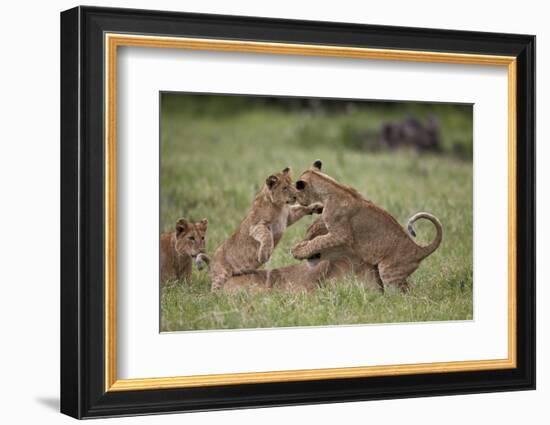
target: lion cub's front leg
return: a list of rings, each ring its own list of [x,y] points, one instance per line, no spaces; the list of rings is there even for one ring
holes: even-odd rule
[[[344,245],[351,240],[349,232],[331,232],[314,238],[310,240],[305,240],[300,242],[293,247],[292,252],[293,257],[297,259],[302,260],[309,258],[314,255],[333,248]]]
[[[289,215],[287,221],[288,227],[306,215],[321,214],[323,210],[323,204],[318,202],[306,206],[298,205],[293,205],[290,209]]]
[[[250,235],[261,244],[258,251],[258,262],[262,264],[266,263],[270,258],[274,248],[274,244],[272,232],[270,230],[266,225],[262,223],[255,226],[250,229]]]

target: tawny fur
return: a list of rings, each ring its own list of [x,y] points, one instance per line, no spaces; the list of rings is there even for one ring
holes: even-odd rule
[[[161,234],[160,239],[160,269],[161,283],[172,280],[188,280],[191,275],[193,262],[200,253],[204,253],[206,241],[206,233],[208,224],[206,218],[196,223],[190,223],[182,217],[177,222],[174,231]]]
[[[270,259],[273,250],[280,240],[286,228],[294,223],[305,215],[321,211],[322,205],[318,204],[305,206],[295,205],[296,197],[296,191],[290,175],[290,169],[285,168],[282,172],[269,176],[262,188],[256,196],[248,213],[237,229],[215,252],[210,265],[210,273],[213,290],[221,288],[227,279],[234,275],[256,270]]]
[[[292,254],[297,259],[306,259],[320,253],[326,258],[333,256],[338,259],[339,252],[353,253],[365,263],[376,269],[379,281],[385,286],[394,286],[406,291],[408,286],[407,279],[418,267],[421,261],[437,249],[442,241],[442,226],[437,218],[425,212],[417,214],[410,219],[408,225],[411,230],[415,221],[421,218],[426,218],[434,224],[437,233],[435,239],[427,246],[419,246],[397,221],[387,212],[361,196],[355,189],[339,183],[332,178],[321,172],[321,161],[316,161],[312,167],[304,172],[296,183],[298,202],[303,205],[321,201],[324,207],[321,216],[329,232],[310,240],[304,240],[293,247]]]
[[[263,291],[275,289],[297,292],[304,291],[311,291],[323,284],[331,284],[344,277],[355,276],[368,287],[381,289],[373,268],[363,263],[353,255],[340,252],[337,259],[329,260],[317,259],[276,269],[258,270],[228,278],[223,287],[223,291],[234,291],[240,289]],[[321,218],[311,224],[306,233],[305,239],[310,240],[328,232]]]

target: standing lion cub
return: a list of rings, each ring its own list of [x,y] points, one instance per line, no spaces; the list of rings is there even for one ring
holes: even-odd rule
[[[206,240],[206,234],[208,223],[206,218],[196,223],[190,223],[184,218],[180,218],[176,223],[174,231],[161,234],[160,239],[160,266],[161,284],[169,280],[182,279],[188,280],[191,275],[193,261],[196,261],[199,255],[204,253]]]
[[[322,204],[318,203],[306,206],[294,205],[296,201],[296,191],[291,178],[289,168],[285,168],[283,171],[269,176],[261,190],[257,194],[247,215],[236,230],[215,252],[210,265],[210,272],[213,290],[219,289],[232,276],[255,270],[268,261],[287,227],[306,215],[322,212]]]
[[[408,226],[409,232],[414,236],[413,223],[423,217],[433,223],[437,233],[435,239],[427,246],[419,246],[397,221],[387,212],[364,198],[353,188],[341,184],[321,171],[322,163],[317,159],[312,167],[303,172],[296,184],[298,202],[304,206],[314,202],[321,202],[324,207],[321,216],[329,232],[308,241],[304,240],[293,247],[292,254],[297,259],[306,259],[322,253],[324,258],[338,257],[338,252],[353,252],[367,264],[375,268],[380,284],[394,286],[404,290],[408,288],[407,277],[417,269],[421,261],[435,251],[442,241],[442,227],[438,219],[432,215],[424,212],[418,213],[409,219]]]

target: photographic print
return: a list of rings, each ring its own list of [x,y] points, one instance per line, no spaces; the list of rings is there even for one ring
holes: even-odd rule
[[[205,330],[269,328],[462,320],[473,319],[473,270],[472,259],[473,205],[473,109],[472,105],[440,103],[164,92],[160,93],[160,328],[162,332]]]

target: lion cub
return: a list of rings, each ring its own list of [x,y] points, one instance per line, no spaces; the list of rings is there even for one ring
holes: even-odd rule
[[[206,234],[208,222],[204,219],[196,223],[189,223],[185,218],[181,218],[176,222],[175,231],[164,233],[160,235],[160,270],[161,282],[178,279],[183,279],[188,280],[191,274],[193,261],[196,261],[198,255],[205,252]],[[199,263],[196,265],[200,268]]]
[[[265,291],[275,289],[295,292],[316,290],[320,285],[335,283],[340,279],[348,276],[354,276],[367,287],[380,290],[377,280],[372,275],[373,269],[365,265],[351,253],[340,252],[338,258],[324,260],[320,254],[314,259],[280,268],[263,270],[255,270],[239,275],[230,277],[223,286],[223,291],[232,291],[240,289],[259,291]],[[304,239],[309,240],[329,232],[320,217],[310,225],[306,232]]]
[[[322,212],[322,204],[315,204],[306,206],[294,205],[296,201],[296,190],[291,179],[289,167],[281,172],[271,175],[267,178],[262,188],[255,197],[252,206],[247,215],[233,234],[215,251],[210,264],[210,272],[213,290],[219,289],[229,277],[256,269],[267,262],[271,256],[274,248],[278,243],[287,227],[306,215]]]
[[[306,259],[318,254],[330,252],[330,256],[338,257],[338,252],[352,252],[366,264],[375,268],[383,286],[391,285],[404,290],[408,289],[407,277],[417,269],[421,261],[435,251],[442,241],[442,227],[438,219],[429,213],[421,212],[410,218],[408,223],[409,235],[399,223],[387,212],[361,196],[355,189],[341,184],[321,171],[322,163],[318,159],[310,169],[303,172],[296,184],[298,202],[304,206],[314,202],[321,202],[324,206],[322,217],[329,233],[299,243],[291,250],[295,259]],[[420,246],[410,237],[415,234],[412,225],[421,217],[433,222],[437,233],[435,239],[426,246]]]

